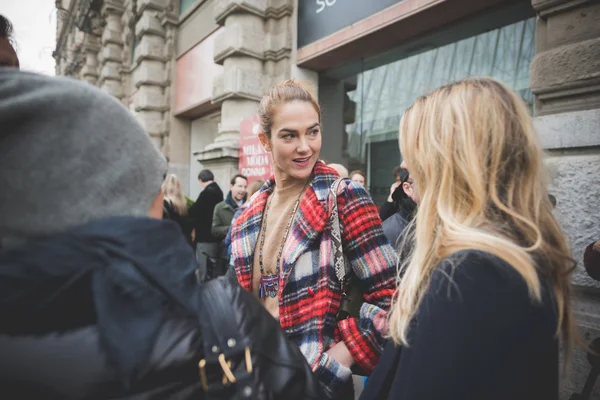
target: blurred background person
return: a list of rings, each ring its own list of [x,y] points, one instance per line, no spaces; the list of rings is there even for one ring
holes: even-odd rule
[[[224,243],[227,249],[227,257],[230,261],[229,260],[228,273],[229,277],[236,280],[234,267],[231,258],[231,233],[232,227],[236,220],[249,205],[252,200],[254,195],[259,191],[264,184],[264,181],[260,180],[252,181],[248,186],[247,191],[247,200],[241,207],[237,209],[232,219],[232,223],[229,229],[226,237]]]
[[[235,213],[243,204],[246,198],[247,182],[247,178],[239,173],[230,179],[230,190],[224,200],[216,205],[213,212],[212,231],[213,236],[219,240],[219,251],[217,257],[209,259],[208,275],[210,279],[226,274],[229,264],[229,247],[226,241],[227,234],[231,226],[231,222]]]
[[[179,225],[186,238],[190,238],[191,230],[186,221],[186,217],[188,213],[186,200],[180,182],[175,174],[168,174],[162,185],[163,201],[163,219],[171,219]]]
[[[213,236],[220,240],[224,240],[231,225],[231,222],[236,211],[245,203],[248,180],[245,176],[238,174],[230,180],[230,190],[224,200],[216,205],[213,212],[212,231]]]
[[[214,180],[214,174],[209,169],[201,170],[198,176],[199,183],[202,188],[195,203],[190,207],[189,212],[193,224],[192,236],[195,246],[196,254],[199,266],[198,269],[198,278],[201,282],[205,280],[207,276],[208,266],[208,258],[216,258],[219,253],[219,239],[212,234],[212,227],[214,210],[217,204],[223,201],[223,192]]]
[[[395,213],[384,221],[382,225],[385,236],[393,247],[397,249],[399,248],[400,239],[408,226],[413,219],[416,211],[416,203],[412,200],[411,195],[413,194],[412,183],[408,170],[404,169],[400,169],[400,185],[397,187],[401,189],[394,200],[398,204],[396,213]]]
[[[475,399],[498,400],[558,399],[559,338],[564,352],[564,366],[568,363],[576,333],[571,305],[571,274],[575,264],[565,237],[552,213],[552,207],[547,195],[547,177],[543,162],[544,154],[527,107],[519,96],[502,84],[490,78],[472,78],[442,87],[418,99],[403,115],[400,126],[401,150],[413,182],[414,198],[418,204],[412,256],[403,266],[397,296],[391,310],[389,333],[391,337],[380,362],[368,381],[362,399],[426,400],[435,399]]]
[[[366,187],[367,182],[366,175],[363,171],[359,170],[353,170],[349,175],[350,180],[354,182],[359,184],[366,189],[367,189],[367,185]]]
[[[19,60],[15,49],[13,36],[14,32],[13,27],[11,23],[7,18],[0,14],[0,67],[10,67],[19,68]]]
[[[600,240],[591,243],[586,247],[583,260],[584,262],[584,266],[588,274],[595,280],[600,281]]]
[[[235,221],[243,211],[247,208],[251,201],[254,194],[258,192],[265,182],[261,180],[257,180],[250,183],[247,188],[246,195],[247,199],[243,205],[236,210],[234,215],[230,226],[225,239],[225,245],[227,249],[227,253],[228,259],[231,255],[231,227]]]
[[[340,164],[335,163],[326,164],[329,166],[329,167],[334,169],[338,173],[341,178],[348,178],[349,176],[349,174],[347,168]]]
[[[394,181],[390,187],[389,195],[384,204],[380,206],[379,211],[380,218],[384,221],[393,215],[398,211],[400,204],[399,202],[403,199],[404,195],[404,191],[401,186],[402,186],[401,177],[401,171],[407,169],[401,166],[396,166],[393,171]]]

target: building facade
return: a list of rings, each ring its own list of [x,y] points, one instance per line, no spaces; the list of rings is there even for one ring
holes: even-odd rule
[[[547,164],[552,176],[551,192],[558,199],[557,214],[572,243],[575,257],[580,262],[585,246],[600,237],[600,11],[598,0],[165,0],[56,0],[58,16],[56,52],[57,74],[73,76],[100,87],[117,97],[134,113],[169,160],[171,170],[180,177],[189,196],[196,197],[200,189],[195,177],[203,167],[213,170],[220,186],[227,189],[229,177],[238,170],[240,123],[255,114],[260,97],[275,83],[292,77],[313,82],[323,109],[323,157],[328,161],[366,170],[371,193],[377,202],[385,201],[392,181],[391,170],[401,161],[396,137],[401,113],[416,97],[446,83],[472,75],[494,76],[516,90],[529,106],[548,155]],[[579,266],[573,280],[578,289],[577,316],[586,343],[600,336],[600,287]],[[591,369],[583,351],[578,351],[569,375],[561,384],[561,399],[581,392]],[[600,398],[599,382],[590,398]]]

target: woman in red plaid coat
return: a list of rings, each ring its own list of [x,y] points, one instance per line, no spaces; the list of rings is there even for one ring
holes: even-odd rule
[[[321,147],[321,109],[311,92],[297,82],[287,81],[276,86],[262,99],[259,110],[261,127],[259,135],[263,148],[273,156],[274,176],[262,188],[232,227],[232,258],[239,282],[246,289],[253,292],[279,322],[289,338],[298,345],[320,380],[328,396],[337,399],[353,398],[351,368],[357,366],[369,373],[377,363],[384,344],[387,327],[387,314],[395,288],[396,254],[385,238],[376,206],[364,188],[346,179],[339,184],[336,197],[330,196],[330,188],[339,177],[335,171],[318,159]],[[334,247],[329,220],[332,200],[337,200],[344,256],[356,277],[354,282],[362,289],[364,302],[358,315],[341,320],[337,318],[342,292],[334,267]]]

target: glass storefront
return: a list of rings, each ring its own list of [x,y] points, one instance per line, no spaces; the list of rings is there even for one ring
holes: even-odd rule
[[[530,18],[513,24],[423,52],[361,73],[346,80],[347,94],[345,112],[355,114],[345,126],[346,153],[351,164],[365,166],[369,177],[369,186],[374,199],[378,204],[382,203],[389,193],[393,168],[399,164],[398,133],[399,122],[403,111],[411,105],[417,97],[445,84],[470,76],[491,76],[503,82],[519,93],[533,111],[533,96],[529,88],[529,68],[534,54],[535,18]]]

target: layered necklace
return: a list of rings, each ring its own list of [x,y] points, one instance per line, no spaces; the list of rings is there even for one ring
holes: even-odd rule
[[[259,298],[264,298],[269,297],[273,298],[277,296],[279,291],[280,269],[281,260],[283,249],[290,231],[294,218],[300,203],[301,197],[309,183],[307,182],[299,193],[288,221],[285,230],[277,255],[275,267],[275,271],[271,273],[266,273],[263,260],[264,252],[264,246],[267,227],[268,214],[274,194],[270,196],[264,210],[260,235],[259,252],[259,263],[261,276],[258,291]]]

